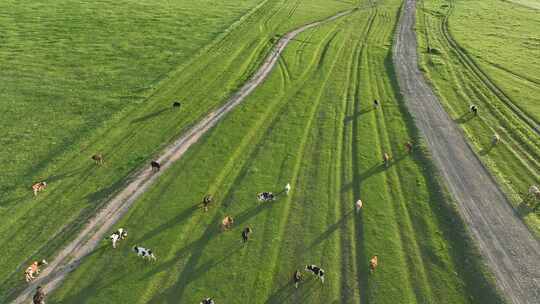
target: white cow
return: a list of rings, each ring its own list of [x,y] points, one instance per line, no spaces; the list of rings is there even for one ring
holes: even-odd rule
[[[139,256],[143,258],[144,259],[152,260],[156,260],[156,258],[152,251],[149,249],[144,248],[139,246],[135,246],[133,249],[137,254]]]

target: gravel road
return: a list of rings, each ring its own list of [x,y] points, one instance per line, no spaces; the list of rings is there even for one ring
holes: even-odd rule
[[[393,53],[393,59],[401,92],[408,108],[415,119],[416,124],[423,134],[436,165],[457,203],[460,213],[468,227],[469,231],[494,275],[497,285],[510,303],[525,303],[536,304],[540,303],[540,244],[516,214],[497,184],[467,143],[462,132],[445,111],[418,68],[417,47],[415,28],[416,0],[406,0],[396,35]]]

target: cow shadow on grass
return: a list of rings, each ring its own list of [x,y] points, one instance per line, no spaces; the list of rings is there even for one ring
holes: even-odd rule
[[[469,112],[465,112],[459,117],[455,119],[454,120],[455,123],[459,124],[463,124],[469,121],[476,116],[473,113]]]
[[[389,169],[400,162],[412,154],[403,154],[396,158],[391,160],[387,165],[382,162],[375,165],[361,173],[355,173],[353,178],[351,182],[347,183],[342,187],[341,191],[344,192],[348,191],[353,188],[355,182],[359,183],[368,178],[383,172]]]
[[[351,115],[346,116],[344,119],[344,123],[349,123],[353,121],[357,118],[363,115],[374,111],[376,109],[372,108],[368,108],[354,113]]]
[[[496,143],[492,141],[491,143],[481,150],[479,152],[480,155],[483,156],[487,155],[488,154],[494,149],[497,144]]]
[[[88,169],[88,166],[84,166],[86,167],[82,167],[65,172],[50,176],[42,179],[48,183],[53,183],[64,179],[73,177],[84,171],[86,169]]]
[[[291,276],[288,280],[284,280],[286,284],[279,287],[279,289],[269,296],[269,298],[263,303],[268,304],[297,303],[309,303],[309,299],[313,294],[315,289],[323,287],[323,286],[318,279],[308,274],[309,275],[304,274],[304,280],[299,284],[298,288],[294,288],[294,284],[292,281],[292,272]]]
[[[162,224],[150,231],[145,234],[138,239],[137,238],[137,242],[142,243],[150,239],[166,230],[167,230],[191,217],[196,210],[199,209],[199,205],[196,204],[183,211],[173,218],[167,222]]]
[[[353,210],[351,209],[350,211],[343,215],[339,221],[329,226],[328,229],[312,241],[313,242],[309,245],[307,250],[311,250],[316,246],[323,242],[323,241],[327,239],[335,232],[339,229],[341,228],[345,228],[346,227],[346,223],[348,220],[352,220]]]
[[[164,113],[172,110],[172,108],[165,108],[153,112],[144,116],[137,118],[131,121],[130,123],[138,123],[146,121],[154,118],[163,114]]]
[[[205,248],[210,242],[213,237],[217,235],[220,214],[216,214],[211,223],[206,229],[201,237],[196,241],[179,250],[176,254],[177,258],[162,264],[158,267],[147,274],[145,277],[150,277],[162,271],[168,270],[186,255],[190,254],[188,260],[184,263],[185,267],[180,274],[176,283],[149,301],[153,303],[161,303],[166,302],[170,299],[181,299],[189,283],[205,274],[209,270],[217,266],[237,253],[243,246],[239,243],[234,243],[223,250],[224,254],[219,258],[206,262],[198,266],[200,260],[204,255]]]

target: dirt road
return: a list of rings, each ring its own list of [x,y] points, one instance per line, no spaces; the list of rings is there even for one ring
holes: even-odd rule
[[[415,30],[415,0],[405,0],[403,11],[397,31],[393,54],[393,58],[400,87],[408,108],[414,117],[417,125],[423,134],[435,162],[450,191],[457,202],[458,208],[481,252],[494,275],[498,286],[510,303],[540,303],[540,244],[517,216],[504,195],[492,177],[466,142],[462,133],[443,108],[417,66],[417,46]]]
[[[114,224],[124,215],[138,198],[176,161],[204,134],[214,126],[229,112],[240,103],[256,88],[265,80],[277,62],[280,55],[291,40],[300,33],[308,29],[352,13],[354,9],[342,12],[324,20],[309,24],[288,33],[281,38],[258,70],[244,85],[241,89],[237,92],[220,108],[210,113],[201,121],[189,130],[175,142],[164,150],[158,160],[161,165],[161,170],[156,173],[152,173],[149,167],[142,170],[129,177],[129,181],[126,187],[109,201],[106,206],[92,219],[71,243],[61,250],[40,275],[38,279],[28,286],[12,303],[25,303],[29,301],[31,296],[38,285],[43,286],[45,292],[49,293],[59,285],[69,272],[75,269],[84,257],[93,251],[112,229]]]

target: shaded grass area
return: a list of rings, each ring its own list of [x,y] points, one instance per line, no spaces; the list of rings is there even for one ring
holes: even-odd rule
[[[71,1],[37,2],[27,5],[21,2],[2,3],[0,22],[8,23],[14,15],[46,22],[27,22],[19,27],[9,25],[4,28],[1,39],[7,39],[0,49],[0,59],[11,67],[1,71],[2,82],[0,93],[7,110],[2,113],[2,129],[7,132],[0,158],[6,165],[1,179],[0,216],[0,243],[9,244],[0,259],[0,301],[13,294],[23,286],[22,272],[31,259],[50,259],[58,248],[66,243],[97,209],[125,183],[127,177],[186,129],[219,105],[250,76],[272,46],[272,38],[300,25],[332,15],[351,6],[347,3],[329,1],[223,1],[218,5],[208,1],[195,3],[184,1],[172,3],[161,1],[151,3],[127,1],[75,2]],[[36,198],[32,198],[29,186],[36,180],[46,180],[50,186]],[[105,155],[105,165],[99,168],[93,166],[90,156],[99,151]],[[71,37],[75,40],[63,46],[46,44],[46,39],[63,41]],[[83,50],[87,56],[69,49],[74,44]],[[174,99],[182,102],[180,109],[171,109]],[[104,85],[95,85],[102,75],[108,75]],[[23,84],[33,95],[19,91]],[[28,58],[18,51],[17,44],[26,52]],[[125,53],[113,46],[124,45]],[[54,96],[44,93],[57,91]]]
[[[391,62],[391,44],[400,2],[390,0],[304,33],[288,46],[277,68],[265,83],[179,160],[140,200],[118,225],[130,230],[130,238],[115,251],[106,241],[74,271],[49,301],[53,303],[97,303],[121,301],[133,303],[194,303],[209,295],[220,303],[436,303],[440,299],[453,303],[501,302],[489,283],[453,206],[438,183],[430,162],[399,96]],[[298,290],[290,284],[293,271],[313,262],[327,270],[324,285],[308,274]],[[288,196],[281,194],[275,202],[261,203],[256,201],[255,194],[262,191],[280,192],[289,181],[293,189]],[[137,259],[131,249],[134,244],[152,248],[159,259],[151,264]],[[218,225],[225,215],[232,215],[236,219],[232,231],[220,233]],[[206,193],[213,193],[217,200],[205,214],[198,205]],[[368,259],[375,254],[379,255],[380,266],[373,275],[368,272]],[[241,244],[240,232],[247,225],[255,231],[247,244]],[[413,154],[405,154],[404,142],[411,139],[418,143]],[[358,197],[365,201],[361,214],[354,214],[353,203]],[[384,151],[391,153],[394,159],[388,169],[381,163]],[[382,101],[382,107],[376,110],[371,107],[374,97]]]
[[[519,31],[514,32],[505,28],[496,39],[484,31],[493,31],[496,26],[492,18],[506,16],[493,13],[513,4],[490,1],[474,4],[457,1],[421,1],[418,8],[417,30],[423,35],[418,35],[421,58],[420,65],[452,118],[461,126],[472,147],[478,154],[483,163],[489,168],[511,201],[516,211],[537,236],[540,232],[540,210],[524,203],[524,199],[529,187],[540,182],[540,138],[522,118],[516,115],[493,89],[486,85],[485,77],[489,77],[497,87],[501,82],[511,86],[517,81],[516,75],[527,75],[528,80],[523,77],[518,81],[532,89],[515,95],[503,85],[498,88],[510,97],[512,101],[522,100],[535,106],[529,108],[519,105],[526,113],[532,116],[537,107],[529,95],[535,95],[539,88],[535,88],[535,73],[537,59],[530,50],[524,49],[519,52],[521,56],[515,56],[516,42],[536,33],[531,32],[525,33],[525,28],[534,27],[535,21],[524,18],[518,18],[512,14],[525,14],[523,8],[514,10],[505,9],[507,22],[498,22],[503,26],[512,27],[517,22],[523,25]],[[458,20],[470,19],[463,24],[476,22],[480,29],[478,35],[486,35],[474,39],[462,29],[464,25],[457,25]],[[469,104],[477,104],[480,110],[478,118],[468,112]],[[496,132],[503,141],[497,145],[492,144],[492,138]],[[486,66],[487,61],[498,64],[502,68],[494,68],[493,64]],[[484,5],[491,5],[492,11],[488,14]],[[428,46],[438,52],[427,52]],[[454,36],[460,44],[456,47]],[[465,43],[464,36],[469,35]],[[481,20],[483,26],[478,25]]]

